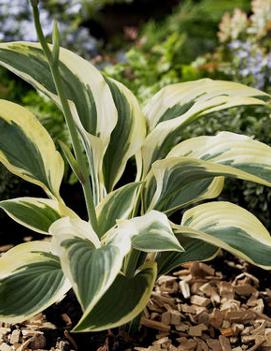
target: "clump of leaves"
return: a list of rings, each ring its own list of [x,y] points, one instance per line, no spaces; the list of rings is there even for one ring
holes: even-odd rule
[[[0,206],[17,222],[39,233],[47,235],[47,240],[30,242],[16,246],[0,258],[0,320],[10,322],[24,321],[62,298],[72,287],[82,307],[82,317],[74,328],[77,332],[102,330],[119,326],[129,322],[141,313],[148,301],[157,277],[184,262],[211,259],[223,248],[265,269],[271,269],[271,238],[267,230],[256,217],[244,209],[229,202],[218,201],[200,202],[216,198],[222,191],[225,177],[247,180],[267,186],[271,186],[271,147],[250,138],[229,132],[222,132],[214,136],[201,136],[180,142],[180,132],[196,119],[205,118],[212,112],[242,105],[264,105],[269,95],[237,83],[206,79],[167,86],[155,95],[142,110],[133,94],[122,84],[110,78],[106,78],[88,62],[68,50],[59,47],[58,26],[54,27],[53,46],[47,44],[41,29],[36,1],[32,0],[35,21],[40,43],[17,42],[0,44],[0,63],[44,93],[62,109],[71,135],[73,151],[65,144],[61,143],[66,157],[82,186],[89,219],[83,220],[65,204],[60,192],[64,168],[64,162],[47,131],[30,111],[7,100],[0,100],[0,160],[11,172],[43,189],[48,198],[17,198],[0,202]],[[119,186],[130,158],[136,158],[137,173],[133,182]]]

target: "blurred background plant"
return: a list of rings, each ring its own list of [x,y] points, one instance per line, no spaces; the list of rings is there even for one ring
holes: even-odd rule
[[[250,2],[247,0],[236,0],[232,1],[226,0],[205,0],[194,2],[189,0],[187,1],[181,1],[167,17],[160,21],[155,20],[151,20],[142,27],[138,33],[134,33],[135,40],[131,49],[122,57],[123,62],[106,67],[105,72],[115,78],[124,82],[137,96],[142,101],[144,101],[165,85],[182,81],[200,78],[204,76],[210,76],[210,72],[201,71],[196,65],[191,64],[198,56],[214,50],[218,44],[217,33],[217,27],[225,11],[233,10],[237,6],[248,11]]]
[[[206,69],[217,75],[223,74],[229,79],[242,82],[243,83],[264,90],[270,90],[271,76],[271,0],[253,0],[251,3],[251,15],[249,16],[238,8],[234,10],[232,14],[228,12],[225,13],[219,25],[219,29],[218,36],[220,44],[214,52],[205,56],[198,60],[198,66],[199,70]]]
[[[142,104],[159,89],[168,84],[206,77],[238,81],[270,92],[271,62],[271,0],[166,0],[159,2],[152,0],[41,0],[43,25],[47,34],[51,33],[51,21],[54,15],[60,24],[62,44],[90,60],[107,74],[127,85],[137,96]],[[236,109],[208,116],[183,131],[183,138],[207,134],[212,135],[219,131],[224,130],[245,134],[271,145],[271,110],[258,107],[252,108]],[[35,112],[56,141],[60,140],[70,143],[63,125],[62,114],[43,96],[39,95],[24,83],[2,70],[0,74],[0,97],[15,101],[27,106]],[[0,40],[36,40],[27,0],[0,0]],[[271,196],[271,192],[268,188],[248,183],[241,183],[233,180],[227,182],[222,198],[239,204],[254,213],[271,229],[271,224],[269,216]],[[28,192],[26,186],[3,169],[0,169],[0,199],[19,196]],[[72,174],[66,173],[66,182],[73,182]]]
[[[40,1],[40,13],[41,21],[45,35],[49,36],[51,34],[52,26],[52,18],[55,17],[57,19],[62,36],[62,45],[73,50],[86,57],[91,57],[97,53],[97,40],[92,36],[90,34],[88,29],[81,25],[83,16],[83,5],[81,1],[67,0],[50,0],[46,1]],[[0,19],[1,23],[0,28],[0,41],[15,41],[21,40],[32,41],[36,41],[36,35],[34,25],[32,19],[32,11],[28,0],[14,0],[11,2],[7,0],[0,0]]]

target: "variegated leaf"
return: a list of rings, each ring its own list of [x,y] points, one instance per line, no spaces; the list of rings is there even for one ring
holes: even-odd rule
[[[148,211],[154,209],[170,214],[178,209],[203,200],[217,197],[223,189],[224,183],[224,178],[220,176],[235,176],[236,171],[220,165],[213,164],[209,162],[183,157],[178,158],[170,158],[154,162],[152,169],[148,176],[143,194],[143,199],[144,211]]]
[[[118,227],[116,230],[117,235],[125,237],[131,239],[133,248],[144,252],[152,252],[175,251],[183,251],[182,247],[175,236],[171,228],[170,223],[166,215],[161,212],[155,211],[150,211],[150,212],[142,216],[132,218],[131,220],[118,221]]]
[[[68,50],[61,48],[59,57],[60,63],[60,73],[62,77],[64,90],[67,99],[69,100],[75,122],[84,140],[85,145],[88,151],[88,155],[93,162],[91,171],[93,178],[94,192],[98,198],[100,190],[96,188],[101,186],[101,179],[96,179],[98,173],[101,178],[103,156],[108,145],[111,133],[117,122],[117,111],[108,85],[99,71],[91,64],[77,55]],[[0,43],[0,64],[10,70],[48,96],[60,106],[60,103],[49,67],[46,59],[39,44],[27,42]]]
[[[74,329],[74,331],[82,332],[89,331],[98,331],[111,329],[125,324],[129,322],[141,313],[148,302],[157,276],[157,269],[155,263],[147,263],[137,271],[134,277],[127,277],[122,274],[119,274],[112,285],[93,309],[90,314],[87,315],[82,318]]]
[[[64,169],[64,163],[49,134],[32,113],[17,104],[4,100],[0,100],[0,161],[9,171],[22,178],[32,183],[39,185],[48,193],[50,193],[59,199],[59,190],[63,175]]]
[[[105,185],[108,191],[112,190],[112,189],[120,178],[123,172],[128,159],[137,153],[145,140],[146,130],[146,123],[145,118],[141,110],[138,102],[135,96],[122,84],[112,79],[107,78],[106,80],[111,91],[118,114],[118,120],[116,126],[111,134],[109,146],[108,145],[104,159],[103,169]]]
[[[185,212],[180,226],[174,226],[175,232],[186,237],[199,239],[216,246],[224,249],[248,261],[265,269],[271,269],[271,237],[267,230],[263,225],[256,217],[246,210],[238,206],[228,202],[210,202],[195,207]]]
[[[43,241],[35,241],[27,243],[21,244],[10,250],[0,258],[0,320],[11,323],[16,323],[24,321],[32,317],[36,314],[42,311],[54,303],[62,299],[70,288],[70,284],[65,278],[62,272],[58,258],[51,252],[51,243]]]
[[[214,136],[205,136],[192,138],[182,142],[172,149],[168,156],[169,157],[176,157],[185,156],[190,158],[194,158],[212,162],[233,167],[251,175],[250,180],[270,186],[271,182],[271,147],[250,137],[229,132],[221,132]],[[253,178],[255,175],[255,181]]]
[[[23,198],[18,198],[0,201],[0,206],[13,220],[26,227],[34,231],[44,234],[49,234],[49,227],[57,220],[62,217],[66,216],[70,216],[75,219],[77,216],[72,210],[54,200],[49,199],[26,197],[21,197]]]
[[[264,185],[271,186],[271,147],[268,146],[249,137],[227,132],[222,132],[215,136],[206,136],[189,139],[179,144],[171,151],[166,159],[154,163],[147,182],[144,198],[145,208],[148,209],[156,208],[157,210],[169,212],[188,204],[199,200],[217,197],[224,186],[220,178],[213,179],[214,176],[228,176],[255,182]]]
[[[100,72],[94,66],[84,59],[68,50],[60,48],[60,70],[64,84],[64,88],[67,99],[73,102],[76,108],[80,122],[85,131],[93,135],[99,136],[103,141],[108,142],[110,135],[116,124],[117,120],[117,112],[109,88]],[[13,72],[39,90],[40,90],[51,98],[59,105],[59,100],[46,58],[43,53],[40,44],[28,42],[13,42],[9,43],[0,43],[0,64]]]
[[[60,257],[62,269],[70,281],[83,310],[83,319],[87,317],[97,303],[113,283],[117,276],[120,272],[124,258],[130,249],[131,245],[129,238],[118,235],[113,238],[105,245],[102,246],[97,236],[93,231],[89,223],[76,219],[64,218],[57,221],[51,226],[50,231],[53,235],[53,240],[54,246]]]
[[[203,79],[197,81],[187,82],[170,85],[164,88],[155,95],[145,107],[144,112],[148,121],[149,133],[142,149],[143,167],[144,175],[146,175],[154,161],[165,157],[173,146],[176,144],[181,135],[181,131],[186,125],[199,118],[213,112],[241,105],[253,105],[264,104],[263,99],[268,99],[269,95],[260,91],[243,85],[238,83],[207,79]]]
[[[175,252],[167,252],[159,253],[156,259],[158,266],[158,275],[162,275],[167,274],[174,269],[178,267],[182,264],[189,262],[198,261],[207,261],[212,259],[218,254],[219,250],[217,247],[206,242],[195,238],[186,237],[177,231],[176,236],[184,249],[184,252],[179,253]]]
[[[102,235],[108,231],[111,228],[116,225],[116,220],[124,219],[128,219],[132,213],[133,209],[134,209],[137,193],[142,184],[143,183],[130,183],[108,194],[103,200],[96,208],[98,223],[99,230],[99,234]]]

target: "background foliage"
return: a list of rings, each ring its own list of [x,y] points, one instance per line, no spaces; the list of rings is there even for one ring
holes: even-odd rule
[[[225,11],[230,11],[236,6],[245,9],[249,9],[249,1],[244,0],[228,1],[203,0],[195,4],[191,1],[186,1],[182,2],[173,10],[171,14],[161,21],[152,20],[143,26],[133,46],[124,56],[124,61],[116,65],[106,68],[106,72],[117,79],[122,81],[143,101],[164,86],[171,83],[199,78],[208,74],[199,70],[195,69],[191,62],[204,53],[214,50],[218,43],[217,36],[217,30],[219,22]]]

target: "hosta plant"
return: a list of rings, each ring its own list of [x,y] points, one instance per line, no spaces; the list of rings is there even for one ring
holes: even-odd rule
[[[267,94],[237,83],[207,79],[171,85],[158,92],[142,110],[135,97],[124,85],[103,75],[88,62],[71,52],[59,47],[57,26],[54,27],[53,45],[47,45],[39,21],[37,6],[33,0],[34,16],[40,43],[16,42],[0,44],[0,63],[52,99],[63,112],[71,135],[73,151],[62,143],[62,147],[72,168],[82,185],[89,218],[85,221],[66,205],[60,193],[63,171],[63,161],[48,133],[33,115],[24,108],[8,101],[0,100],[0,160],[9,171],[42,188],[45,194],[44,198],[16,198],[0,202],[0,206],[10,217],[24,226],[45,235],[45,239],[21,244],[10,250],[0,258],[0,321],[19,322],[27,319],[63,298],[69,290],[73,290],[82,308],[82,317],[73,330],[78,332],[103,330],[128,323],[141,313],[148,300],[157,277],[188,261],[212,259],[221,248],[265,269],[271,269],[271,238],[266,229],[252,214],[232,203],[213,201],[223,190],[224,177],[232,177],[271,186],[271,147],[245,136],[227,132],[181,141],[182,132],[188,124],[200,118],[208,118],[209,113],[241,105],[264,105],[269,98]],[[136,160],[137,171],[133,182],[124,185],[126,167],[132,157]]]

